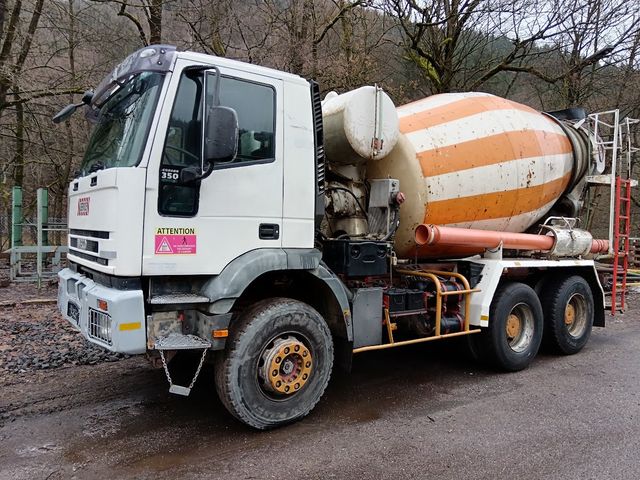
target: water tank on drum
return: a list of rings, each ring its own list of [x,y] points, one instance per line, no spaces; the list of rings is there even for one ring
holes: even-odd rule
[[[324,130],[325,148],[327,159],[332,165],[355,165],[363,163],[367,160],[380,160],[390,153],[396,144],[399,135],[398,122],[398,117],[395,105],[386,93],[380,88],[376,86],[366,86],[340,95],[334,92],[327,94],[322,104]]]

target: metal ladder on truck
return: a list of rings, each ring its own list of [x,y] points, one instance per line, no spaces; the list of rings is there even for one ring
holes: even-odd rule
[[[637,120],[626,118],[620,123],[619,116],[618,109],[589,115],[588,119],[596,156],[609,173],[587,176],[589,185],[610,187],[609,202],[609,253],[613,256],[611,298],[611,315],[624,310],[626,297],[628,263],[630,246],[631,210],[631,187],[637,186],[637,180],[631,179],[631,171],[632,159],[638,149],[634,147],[632,125],[638,124]]]
[[[615,195],[616,201],[614,219],[613,270],[611,292],[611,312],[613,316],[618,308],[624,313],[627,287],[627,276],[629,261],[629,246],[631,207],[631,179],[620,176],[616,177]]]
[[[627,274],[629,266],[631,221],[631,182],[632,162],[634,155],[640,150],[634,146],[633,138],[632,125],[639,124],[638,120],[626,117],[620,125],[619,136],[621,160],[619,173],[616,178],[615,195],[616,203],[614,217],[613,273],[611,299],[611,311],[613,316],[619,305],[620,312],[625,310],[627,286]]]

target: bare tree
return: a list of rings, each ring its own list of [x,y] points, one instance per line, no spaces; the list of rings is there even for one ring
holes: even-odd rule
[[[44,0],[36,0],[36,2],[25,34],[21,45],[15,45],[16,41],[16,35],[23,9],[22,0],[15,0],[14,6],[12,10],[6,32],[0,50],[0,112],[5,105],[8,91],[14,86],[16,77],[20,74],[31,48],[34,34],[41,16]],[[14,53],[17,48],[17,55],[13,58]]]
[[[277,41],[279,56],[277,60],[277,66],[290,72],[313,77],[317,77],[319,73],[319,55],[321,46],[327,39],[328,35],[339,27],[341,21],[351,12],[369,5],[370,1],[364,0],[315,2],[311,0],[290,0],[283,2],[275,0],[263,0],[266,16],[271,19],[272,34]]]
[[[135,27],[141,42],[144,46],[162,43],[162,30],[163,8],[167,0],[92,0],[90,1],[101,3],[110,3],[118,6],[117,15],[128,19]],[[139,16],[143,16],[144,22],[140,20]]]
[[[263,63],[269,52],[268,41],[273,32],[273,19],[269,14],[261,0],[248,0],[244,2],[237,2],[233,0],[189,0],[186,4],[177,9],[176,14],[178,21],[184,23],[188,29],[189,40],[187,46],[218,56],[235,58],[252,62]]]
[[[547,75],[545,79],[553,83],[558,82],[561,86],[562,97],[567,107],[582,104],[599,91],[599,73],[614,66],[623,65],[626,55],[632,61],[633,42],[637,40],[640,30],[636,9],[630,6],[628,2],[619,0],[594,0],[587,3],[585,8],[575,9],[578,0],[568,0],[566,7],[571,13],[565,21],[566,27],[556,41],[561,48],[559,73],[555,75]]]
[[[473,0],[439,0],[420,4],[414,0],[387,0],[383,5],[386,11],[396,17],[403,35],[401,46],[406,50],[408,59],[413,62],[428,81],[432,93],[477,89],[500,73],[510,71],[545,76],[536,69],[536,59],[555,52],[556,48],[548,48],[553,39],[565,32],[569,28],[565,23],[570,16],[565,5],[555,0],[540,2],[528,0],[497,0],[493,1]],[[575,2],[575,9],[580,12],[584,7]]]
[[[11,15],[0,53],[0,113],[7,107],[7,95],[11,89],[13,100],[11,104],[16,105],[15,116],[15,153],[13,159],[14,172],[13,177],[15,185],[22,186],[24,178],[24,164],[25,122],[23,102],[21,95],[21,89],[17,81],[21,73],[32,45],[33,38],[41,16],[44,0],[37,0],[21,45],[17,46],[18,52],[16,57],[12,58],[15,40],[23,5],[21,0],[16,0]]]

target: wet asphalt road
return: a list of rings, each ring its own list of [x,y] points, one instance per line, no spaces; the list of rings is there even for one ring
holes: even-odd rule
[[[195,391],[190,398],[170,397],[162,371],[152,370],[141,357],[114,363],[37,372],[26,379],[6,379],[0,391],[0,479],[134,478],[138,479],[209,478],[241,479],[300,478],[397,479],[430,478],[453,479],[640,479],[640,309],[612,319],[606,329],[595,329],[588,346],[577,356],[557,357],[541,353],[529,370],[513,374],[497,374],[472,363],[455,344],[426,345],[359,355],[351,375],[335,374],[324,398],[310,416],[295,425],[268,432],[254,432],[230,418],[216,398],[211,369],[204,369]]]

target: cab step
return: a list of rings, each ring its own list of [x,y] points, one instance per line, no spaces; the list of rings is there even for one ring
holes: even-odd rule
[[[149,299],[149,303],[155,305],[189,304],[197,304],[210,303],[211,301],[208,297],[196,294],[168,294],[164,295],[160,295],[154,296]]]
[[[211,344],[210,342],[194,335],[188,335],[173,332],[164,337],[159,338],[155,343],[155,349],[159,351],[164,371],[169,384],[169,392],[177,395],[188,396],[196,381],[203,366],[207,351]],[[197,350],[202,348],[202,355],[198,366],[191,382],[189,386],[183,386],[174,384],[170,374],[164,352],[171,350]]]
[[[155,349],[160,351],[173,350],[206,349],[207,349],[211,346],[210,342],[195,335],[189,335],[172,332],[168,335],[160,338],[155,341]]]

